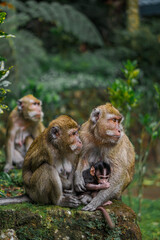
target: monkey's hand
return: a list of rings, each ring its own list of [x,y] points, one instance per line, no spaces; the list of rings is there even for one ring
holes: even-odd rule
[[[110,187],[110,183],[109,182],[105,182],[102,184],[98,184],[99,187],[98,190],[106,189]]]
[[[81,203],[79,199],[77,197],[72,195],[67,195],[69,196],[63,196],[63,197],[61,201],[60,206],[66,207],[77,208]]]
[[[100,206],[99,202],[95,201],[96,198],[93,198],[91,202],[89,204],[82,208],[82,211],[95,211],[97,208],[98,207]]]
[[[83,194],[85,195],[81,195],[79,198],[79,200],[80,200],[82,204],[86,205],[92,200],[92,196],[87,194]]]
[[[81,174],[77,174],[75,171],[74,185],[76,193],[77,192],[82,192],[86,191],[85,184],[83,177]]]
[[[4,168],[4,172],[8,173],[10,170],[14,168],[15,167],[11,164],[9,163],[7,164],[6,164]]]
[[[94,206],[93,206],[90,204],[86,205],[86,206],[82,208],[82,211],[94,211],[98,208]]]

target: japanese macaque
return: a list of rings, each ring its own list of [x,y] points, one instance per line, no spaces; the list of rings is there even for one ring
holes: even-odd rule
[[[50,123],[48,128],[45,129],[43,133],[36,138],[31,145],[25,157],[25,158],[22,170],[25,189],[27,194],[32,201],[37,203],[46,204],[52,204],[61,206],[72,207],[77,207],[80,203],[77,196],[75,196],[72,194],[65,194],[65,191],[72,190],[73,176],[74,171],[76,163],[77,163],[78,155],[81,151],[82,145],[78,132],[78,124],[71,118],[67,116],[62,115]]]
[[[44,126],[42,123],[43,114],[41,105],[42,105],[41,101],[31,95],[26,95],[28,96],[25,96],[19,100],[17,105],[10,114],[8,120],[7,132],[6,139],[6,163],[4,169],[5,172],[7,172],[13,168],[13,165],[16,165],[17,168],[22,168],[22,166],[24,159],[26,153],[33,140],[34,139],[44,130]]]
[[[100,161],[90,167],[89,169],[83,171],[83,176],[87,192],[86,193],[84,193],[86,200],[85,198],[85,202],[87,199],[87,197],[89,201],[96,196],[99,190],[103,190],[109,188],[110,184],[109,183],[109,179],[111,171],[110,165],[102,161]],[[104,207],[102,206],[108,205],[112,203],[113,202],[109,201],[105,203],[101,206],[97,207],[97,210],[101,210],[104,216],[104,217],[110,228],[114,228],[115,226],[115,225],[112,221],[108,213]],[[82,199],[84,200],[84,196]],[[88,198],[91,197],[91,199]],[[88,192],[89,191],[91,192]],[[87,193],[87,196],[86,194]],[[83,204],[83,201],[82,202]]]
[[[107,105],[102,105],[94,109],[91,114],[89,120],[82,125],[80,135],[82,142],[83,146],[77,168],[75,172],[75,190],[78,192],[82,192],[86,190],[85,183],[82,175],[83,171],[102,159],[111,166],[112,171],[111,172],[109,183],[110,183],[110,187],[104,190],[100,190],[96,196],[92,199],[91,199],[90,203],[86,202],[86,206],[82,210],[94,211],[95,210],[109,200],[114,198],[119,199],[122,193],[131,181],[133,177],[134,171],[135,158],[135,154],[133,146],[124,132],[122,124],[123,118],[119,111],[115,108],[109,103],[105,104]]]

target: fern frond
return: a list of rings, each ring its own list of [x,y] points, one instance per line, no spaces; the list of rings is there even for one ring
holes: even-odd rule
[[[57,2],[54,2],[50,4],[45,2],[36,3],[35,1],[29,1],[26,3],[29,9],[29,14],[34,18],[40,18],[50,22],[55,21],[57,25],[58,26],[62,27],[66,32],[71,33],[81,41],[86,42],[91,44],[95,44],[99,46],[103,46],[103,41],[100,34],[99,33],[94,25],[86,16],[69,5],[63,5]]]
[[[17,10],[20,10],[20,14],[18,11],[14,17],[15,13],[10,20],[11,21],[17,25],[15,26],[21,26],[28,22],[30,19],[34,19],[36,18],[41,19],[45,21],[52,22],[56,22],[57,26],[59,26],[63,28],[63,30],[67,32],[72,34],[78,39],[83,42],[89,43],[90,44],[94,44],[99,46],[103,46],[103,41],[100,34],[97,30],[93,23],[82,13],[72,7],[73,6],[67,5],[63,5],[57,2],[50,3],[44,2],[37,3],[36,1],[31,0],[26,2],[26,4],[18,0],[13,0],[13,4]]]

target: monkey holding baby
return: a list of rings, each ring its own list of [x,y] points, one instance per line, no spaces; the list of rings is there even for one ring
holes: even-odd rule
[[[17,166],[15,167],[21,168],[24,160],[25,155],[31,144],[36,137],[44,130],[44,126],[42,123],[43,115],[44,115],[42,111],[42,102],[36,98],[32,95],[28,95],[23,97],[19,100],[18,101],[17,105],[10,114],[8,120],[7,130],[6,141],[6,163],[4,169],[5,172],[7,172],[13,168],[13,164]]]
[[[123,117],[117,109],[113,107],[111,103],[107,103],[96,108],[92,111],[89,120],[82,125],[80,133],[80,137],[82,141],[83,146],[75,174],[74,184],[76,192],[83,192],[86,190],[85,183],[83,176],[83,171],[87,169],[102,159],[111,166],[112,171],[111,172],[109,181],[110,187],[106,189],[100,190],[94,198],[91,198],[88,204],[88,198],[85,202],[85,195],[83,201],[86,206],[82,210],[94,211],[95,210],[109,200],[114,198],[119,199],[122,193],[132,180],[134,172],[135,158],[135,154],[133,146],[128,138],[125,133],[122,125]]]

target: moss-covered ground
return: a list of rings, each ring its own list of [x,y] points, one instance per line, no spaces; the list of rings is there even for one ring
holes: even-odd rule
[[[142,202],[142,212],[141,221],[138,222],[139,225],[141,230],[143,239],[146,240],[160,240],[160,198],[156,200],[143,199]],[[8,174],[3,172],[4,160],[4,152],[0,151],[0,197],[17,196],[23,194],[24,192],[21,170],[18,170],[14,169]],[[123,197],[123,202],[127,204],[129,206],[136,212],[137,212],[138,205],[138,201],[136,197],[132,197],[132,203],[131,205],[127,195],[126,195],[124,196]],[[37,207],[34,205],[26,203],[26,205],[24,204],[28,209],[32,209],[32,211],[36,211]],[[41,215],[43,215],[47,213],[47,207],[41,206],[38,207],[39,210],[43,209],[43,211],[41,211]],[[152,179],[147,181],[147,177],[145,180],[146,184],[148,181],[152,184],[154,184],[154,178],[157,183],[157,177],[153,176],[155,177]],[[48,218],[48,225],[49,223],[50,222]],[[57,224],[61,224],[59,223],[57,222]]]

